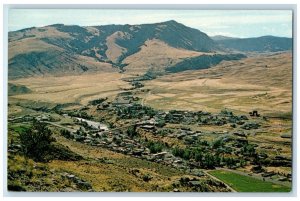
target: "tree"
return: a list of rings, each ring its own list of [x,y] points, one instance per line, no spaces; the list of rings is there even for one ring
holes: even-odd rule
[[[222,139],[217,139],[217,140],[213,142],[212,147],[214,149],[216,149],[223,146],[223,144],[224,144]]]
[[[71,132],[65,129],[62,129],[60,132],[62,136],[66,137],[67,138],[71,138]]]
[[[208,153],[204,156],[204,161],[202,163],[205,168],[209,169],[213,169],[215,166],[215,160],[214,156]]]
[[[148,141],[147,145],[148,149],[149,147],[150,153],[156,153],[161,152],[164,146],[163,144],[159,142],[149,141]]]
[[[186,160],[189,160],[191,156],[191,151],[189,149],[185,149],[183,154],[183,158]]]
[[[194,157],[197,162],[198,162],[202,161],[202,157],[203,157],[202,153],[198,150],[196,150],[195,153]]]
[[[241,154],[245,156],[254,157],[256,155],[256,151],[254,146],[251,144],[245,144],[241,149]]]
[[[25,132],[20,133],[20,139],[23,153],[27,156],[37,161],[47,161],[46,156],[51,149],[51,143],[55,141],[52,137],[51,134],[52,136],[51,130],[47,128],[45,123],[34,121],[32,126],[30,129],[23,131]]]
[[[165,120],[160,120],[157,122],[157,126],[161,128],[165,126],[166,123]]]
[[[137,135],[138,133],[136,131],[136,125],[132,125],[128,127],[127,132],[128,136],[132,137],[131,138]]]
[[[184,150],[179,148],[177,145],[176,147],[172,149],[172,154],[177,157],[181,157],[182,159],[184,152]]]

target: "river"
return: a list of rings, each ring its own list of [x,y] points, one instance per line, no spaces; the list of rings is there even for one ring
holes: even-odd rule
[[[101,130],[102,129],[106,131],[107,131],[109,130],[107,125],[102,123],[89,120],[84,119],[82,118],[76,117],[76,119],[79,119],[77,120],[87,122],[88,125],[96,129],[99,129],[99,125]]]

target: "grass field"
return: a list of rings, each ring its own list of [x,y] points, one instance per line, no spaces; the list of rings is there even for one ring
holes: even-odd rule
[[[114,96],[125,88],[130,88],[130,85],[128,83],[121,80],[124,75],[117,73],[101,73],[99,74],[89,74],[73,76],[53,77],[36,77],[13,80],[10,81],[11,83],[20,84],[27,86],[32,90],[32,93],[16,95],[11,97],[21,100],[25,101],[26,100],[43,102],[56,103],[74,103],[87,104],[88,101],[102,97]]]
[[[290,52],[285,54],[246,58],[239,61],[225,61],[212,68],[198,71],[187,71],[163,76],[145,83],[145,87],[150,89],[150,93],[144,95],[145,103],[155,108],[164,109],[174,109],[203,110],[213,112],[217,112],[223,108],[229,108],[237,112],[248,112],[252,110],[258,110],[262,113],[271,115],[275,111],[280,114],[287,113],[292,110],[292,61]]]
[[[216,112],[224,108],[229,108],[235,112],[243,113],[258,109],[264,115],[270,115],[275,112],[278,114],[290,114],[292,107],[292,58],[290,53],[284,53],[282,54],[248,58],[238,61],[230,61],[222,62],[218,65],[212,68],[199,71],[188,71],[162,76],[150,81],[144,82],[145,88],[150,89],[149,93],[141,92],[137,94],[140,98],[144,99],[144,103],[158,109],[168,110],[175,109]],[[126,88],[131,88],[130,84],[121,79],[128,77],[130,73],[126,71],[124,74],[113,72],[109,73],[87,74],[74,76],[50,77],[32,77],[8,81],[13,84],[24,85],[30,89],[32,93],[14,95],[9,97],[14,99],[56,103],[71,103],[86,104],[91,100],[103,97],[113,97],[118,93]]]
[[[288,187],[276,184],[274,184],[270,182],[263,181],[247,176],[242,175],[227,171],[221,170],[213,170],[215,171],[211,171],[208,173],[216,177],[226,183],[234,189],[239,192],[289,192],[291,189]]]

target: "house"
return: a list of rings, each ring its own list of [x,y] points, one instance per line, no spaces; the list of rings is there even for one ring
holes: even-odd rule
[[[157,128],[155,126],[151,125],[143,125],[139,127],[146,130],[154,130]]]
[[[153,157],[156,158],[162,158],[167,154],[169,153],[167,152],[162,152],[154,154],[153,153]]]
[[[117,99],[113,102],[112,103],[113,106],[128,105],[131,103],[131,100],[129,100],[119,99],[121,98]]]

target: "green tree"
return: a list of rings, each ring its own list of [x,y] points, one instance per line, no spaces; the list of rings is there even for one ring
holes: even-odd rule
[[[255,157],[254,156],[256,155],[256,151],[254,146],[251,144],[245,144],[241,149],[241,154],[245,156]]]
[[[65,129],[62,129],[60,132],[62,136],[66,137],[67,138],[71,138],[71,132]]]
[[[184,152],[184,150],[179,148],[178,146],[174,147],[172,150],[172,154],[177,157],[181,157],[182,159]]]
[[[202,153],[198,150],[196,150],[194,156],[195,160],[198,162],[202,161],[202,157],[203,157]]]
[[[202,163],[204,167],[205,168],[209,169],[213,169],[215,166],[215,160],[214,156],[208,153],[204,156],[204,161]]]
[[[166,123],[165,120],[160,120],[157,122],[157,126],[161,128],[165,126]]]
[[[20,138],[23,154],[37,161],[47,161],[46,156],[51,149],[51,143],[55,141],[52,137],[51,134],[52,136],[51,130],[47,128],[45,123],[35,121],[30,129],[27,130],[21,133],[20,134]]]
[[[189,149],[185,149],[183,154],[183,158],[187,160],[189,160],[191,156],[191,151]]]
[[[161,152],[164,147],[165,146],[161,143],[160,142],[148,141],[147,146],[149,149],[151,153],[156,153]]]
[[[138,133],[136,131],[136,125],[133,125],[128,127],[127,132],[128,136],[132,137],[131,138],[137,135]]]

